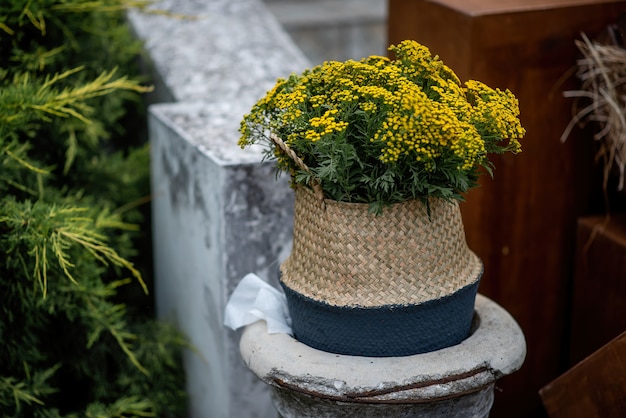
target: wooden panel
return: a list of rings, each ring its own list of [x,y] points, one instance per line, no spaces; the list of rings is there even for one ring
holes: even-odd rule
[[[477,79],[493,87],[508,88],[519,97],[522,123],[527,129],[522,154],[495,158],[495,180],[484,175],[480,188],[470,191],[462,209],[469,246],[485,261],[485,274],[479,291],[502,305],[518,320],[527,337],[528,355],[522,370],[499,381],[492,417],[539,417],[543,410],[538,394],[539,389],[567,368],[566,343],[569,293],[571,288],[577,217],[587,213],[590,205],[593,151],[591,142],[577,132],[563,145],[559,139],[571,116],[571,101],[564,99],[561,92],[576,86],[571,78],[562,85],[561,78],[574,66],[578,51],[573,43],[583,30],[592,36],[614,20],[626,7],[626,2],[547,0],[543,1],[455,0],[389,0],[389,43],[397,43],[404,39],[414,39],[426,45],[456,71],[462,80]]]
[[[626,417],[626,332],[622,334],[543,388],[540,392],[542,400],[550,418],[587,418],[591,417],[614,418],[621,418]]]
[[[572,311],[570,348],[570,366],[577,363],[614,338],[626,329],[626,214],[614,215],[609,219],[603,216],[581,218],[578,223],[578,230],[574,292]]]

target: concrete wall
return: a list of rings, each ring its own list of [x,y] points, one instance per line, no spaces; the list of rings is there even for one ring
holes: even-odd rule
[[[242,150],[237,146],[239,122],[255,101],[274,85],[276,78],[303,70],[309,63],[262,2],[255,0],[174,0],[157,3],[155,7],[184,17],[131,12],[128,19],[137,35],[143,42],[157,88],[151,99],[159,103],[149,107],[149,134],[151,143],[155,274],[155,288],[158,316],[171,318],[189,337],[197,352],[188,351],[184,356],[191,417],[228,418],[275,417],[268,388],[248,371],[241,360],[238,348],[239,334],[223,327],[223,310],[228,296],[241,278],[250,271],[270,281],[276,280],[279,264],[287,255],[290,247],[292,220],[292,193],[284,177],[277,183],[271,163],[262,163],[260,150]]]
[[[156,304],[159,317],[172,319],[186,333],[198,351],[184,353],[190,416],[200,418],[268,418],[277,416],[269,398],[269,388],[244,367],[238,348],[240,333],[223,328],[223,311],[227,298],[242,277],[251,271],[276,284],[279,265],[290,250],[293,210],[292,193],[284,176],[277,183],[271,163],[261,163],[261,150],[242,150],[237,146],[239,121],[255,102],[280,78],[311,66],[301,49],[317,64],[326,59],[345,59],[385,53],[383,37],[386,2],[381,0],[303,1],[269,0],[267,5],[259,0],[168,0],[155,3],[153,8],[170,14],[130,12],[129,21],[137,36],[145,42],[147,70],[151,72],[156,89],[149,97],[149,130],[151,153]]]

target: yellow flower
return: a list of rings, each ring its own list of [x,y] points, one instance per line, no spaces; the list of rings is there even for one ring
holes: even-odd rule
[[[347,196],[358,201],[384,201],[424,197],[432,193],[441,197],[456,197],[476,184],[480,166],[489,167],[488,152],[517,152],[521,150],[519,139],[526,134],[519,120],[519,103],[510,91],[491,88],[477,81],[469,81],[462,85],[454,72],[424,46],[414,41],[406,41],[390,48],[397,58],[374,56],[358,61],[325,62],[301,74],[278,80],[275,86],[257,102],[241,123],[241,147],[269,139],[269,132],[282,137],[310,168],[311,173],[296,178],[316,177],[329,197],[342,199]],[[270,140],[268,154],[277,157],[279,168],[296,174],[301,170],[282,150],[275,147]]]

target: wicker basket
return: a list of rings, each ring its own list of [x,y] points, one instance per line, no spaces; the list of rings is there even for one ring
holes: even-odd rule
[[[293,248],[290,257],[280,266],[281,284],[285,291],[295,336],[298,340],[315,348],[340,354],[381,357],[411,355],[435,350],[458,344],[469,335],[472,323],[475,299],[483,267],[482,262],[467,246],[458,203],[432,198],[428,203],[430,214],[419,199],[387,206],[381,215],[369,213],[369,204],[347,203],[325,199],[318,183],[312,183],[313,191],[303,186],[296,187]],[[295,153],[278,138],[272,138],[302,169],[309,170]]]
[[[423,204],[416,200],[388,206],[379,216],[368,212],[368,205],[322,200],[306,187],[297,187],[296,192],[293,247],[290,256],[281,266],[281,283],[287,296],[295,336],[302,342],[319,349],[342,354],[372,356],[394,356],[416,354],[457,344],[469,335],[477,289],[483,266],[479,258],[467,248],[458,204],[438,199],[430,199],[430,218]]]

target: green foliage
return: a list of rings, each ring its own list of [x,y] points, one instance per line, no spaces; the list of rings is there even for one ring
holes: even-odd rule
[[[123,10],[131,6],[145,6],[144,1],[106,0],[11,0],[0,3],[0,296],[0,408],[3,417],[176,417],[185,415],[184,379],[180,355],[187,342],[171,325],[153,320],[153,313],[121,301],[141,292],[141,306],[152,305],[148,292],[149,255],[142,254],[140,248],[149,248],[146,219],[149,190],[149,149],[136,130],[142,111],[139,94],[150,90],[131,76],[138,74],[133,62],[140,48],[125,26]]]
[[[337,201],[370,203],[375,212],[385,205],[417,198],[425,200],[429,197],[458,199],[477,183],[481,168],[492,169],[487,153],[520,152],[519,140],[526,134],[520,123],[518,101],[511,92],[491,88],[477,81],[469,81],[462,85],[457,76],[425,47],[413,41],[405,41],[389,48],[397,55],[395,60],[374,56],[357,61],[328,62],[287,79],[279,79],[275,87],[256,103],[241,124],[241,147],[257,143],[267,145],[267,157],[277,157],[278,169],[291,173],[294,182],[300,184],[319,184],[326,197]],[[290,150],[305,164],[299,163]],[[286,150],[277,137],[288,146]]]

